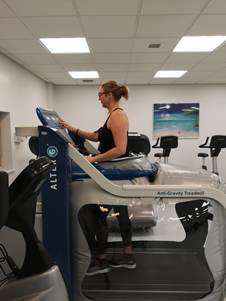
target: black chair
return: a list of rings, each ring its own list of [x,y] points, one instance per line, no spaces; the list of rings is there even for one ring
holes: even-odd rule
[[[146,135],[137,133],[138,132],[129,132],[128,134],[127,153],[141,154],[140,153],[147,155],[150,153],[151,149],[151,147],[149,139]]]

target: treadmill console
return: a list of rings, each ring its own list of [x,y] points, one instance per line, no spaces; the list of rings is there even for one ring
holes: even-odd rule
[[[61,119],[58,114],[54,111],[52,111],[40,108],[37,108],[36,111],[37,115],[39,118],[39,119],[43,125],[51,128],[55,130],[68,142],[74,144],[74,142],[64,127],[59,124],[59,122]]]

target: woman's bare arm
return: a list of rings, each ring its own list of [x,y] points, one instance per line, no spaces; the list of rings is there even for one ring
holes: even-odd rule
[[[67,122],[63,120],[60,120],[59,124],[63,126],[63,127],[76,134],[80,137],[85,139],[89,139],[88,140],[97,142],[98,140],[98,133],[85,131],[78,128],[74,127]]]
[[[96,162],[100,162],[114,159],[119,157],[126,153],[127,143],[127,139],[129,124],[128,119],[125,113],[121,111],[117,111],[112,114],[109,120],[108,125],[108,126],[112,132],[113,137],[115,145],[115,147],[102,154],[99,154],[93,157],[87,157],[87,158],[91,163]]]

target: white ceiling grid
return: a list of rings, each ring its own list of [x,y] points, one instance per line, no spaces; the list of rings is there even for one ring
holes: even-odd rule
[[[226,42],[212,53],[172,53],[174,48],[183,35],[226,35],[226,0],[220,0],[71,0],[0,0],[0,51],[8,56],[38,76],[47,81],[56,84],[76,85],[87,84],[81,80],[73,79],[69,76],[68,71],[88,71],[95,70],[99,72],[101,79],[95,79],[92,84],[98,84],[102,81],[112,79],[128,84],[195,84],[201,83],[205,84],[226,83]],[[52,54],[40,44],[39,39],[49,37],[86,37],[90,50],[90,54]],[[156,71],[166,69],[189,70],[181,79],[161,79],[153,78]],[[150,43],[161,43],[160,48],[147,48]]]

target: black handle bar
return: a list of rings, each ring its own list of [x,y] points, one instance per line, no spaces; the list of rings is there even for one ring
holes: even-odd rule
[[[204,144],[199,145],[200,148],[210,148],[210,146],[207,146],[207,144],[209,140],[209,135],[206,139],[206,142],[205,140]]]
[[[151,147],[154,148],[160,148],[160,146],[158,145],[160,138],[158,136],[156,143]]]

